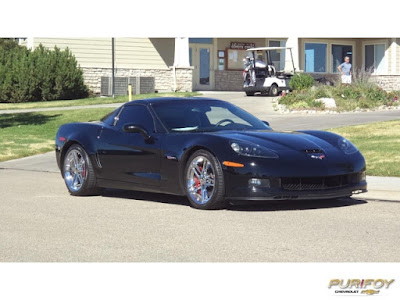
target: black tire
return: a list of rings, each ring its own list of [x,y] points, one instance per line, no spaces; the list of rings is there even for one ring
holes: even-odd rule
[[[279,90],[277,85],[276,84],[272,84],[269,90],[269,95],[275,97],[279,95]]]
[[[225,189],[224,178],[222,168],[218,160],[209,152],[205,150],[198,150],[190,156],[186,164],[183,178],[184,182],[184,189],[190,204],[194,208],[207,210],[216,209],[222,209],[226,207],[226,202],[224,198],[225,194]],[[209,178],[214,179],[214,185],[211,193],[211,187],[206,187],[207,183],[207,176],[201,179],[196,177],[198,181],[197,184],[192,174],[194,175],[193,165],[199,166],[203,162],[203,167],[200,169],[202,174],[208,174]],[[206,190],[207,198],[210,194],[209,198],[206,202],[202,203],[203,196],[203,190]],[[206,170],[204,171],[204,162],[207,161],[211,164],[206,163]],[[195,191],[195,187],[201,190],[199,191]],[[192,187],[193,191],[189,191]],[[198,197],[202,199],[195,199]]]
[[[247,96],[254,96],[255,92],[249,92],[247,91],[245,92]]]
[[[79,196],[98,195],[102,190],[96,186],[96,178],[92,164],[86,152],[83,147],[77,144],[72,144],[68,149],[64,156],[62,164],[62,169],[64,181],[70,194],[75,196]],[[72,170],[70,166],[72,162],[68,160],[74,153],[78,155],[79,161],[84,162],[84,167],[82,167],[83,170],[80,175],[83,180],[79,187],[70,182],[72,177],[78,175],[73,174]]]

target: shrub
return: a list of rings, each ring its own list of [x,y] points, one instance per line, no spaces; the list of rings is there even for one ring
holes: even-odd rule
[[[400,105],[400,91],[395,91],[387,92],[376,85],[376,83],[367,80],[368,76],[366,73],[361,73],[355,81],[350,85],[345,85],[338,83],[334,86],[320,85],[316,85],[306,89],[300,90],[294,90],[280,99],[278,103],[286,105],[289,108],[295,109],[304,108],[311,108],[324,109],[322,102],[317,102],[314,100],[321,98],[331,98],[335,99],[338,111],[350,111],[358,108],[367,109],[378,107],[383,105],[392,106],[396,106]]]
[[[358,88],[365,89],[370,88],[375,86],[375,85],[370,79],[372,72],[372,70],[367,70],[367,71],[363,68],[356,68],[353,73],[353,80],[352,85],[355,86],[360,87]]]
[[[312,100],[310,96],[302,91],[300,91],[294,90],[294,91],[286,95],[279,100],[279,103],[289,106],[290,106],[297,102]]]
[[[354,86],[348,85],[350,86],[344,86],[342,91],[342,95],[346,98],[355,99],[359,99],[362,95],[362,94],[359,89],[355,86]]]
[[[387,93],[383,90],[378,87],[374,87],[367,89],[366,94],[367,99],[377,102],[378,101],[382,101],[386,99],[387,97]]]
[[[369,100],[367,99],[363,98],[358,101],[358,107],[364,109],[372,108],[376,106],[376,102],[374,101]]]
[[[400,91],[392,91],[387,94],[387,99],[385,104],[389,106],[398,106],[400,103]]]
[[[7,38],[1,38],[0,41],[0,47],[1,47],[8,50],[11,49],[18,47],[19,47],[18,43],[15,39]]]
[[[292,108],[296,109],[297,108],[309,108],[310,106],[308,102],[304,101],[299,101],[297,102],[292,104],[291,107]]]
[[[313,85],[314,81],[314,79],[311,75],[302,73],[298,73],[293,76],[292,77],[289,83],[290,88],[294,90],[303,90],[309,88]]]
[[[313,92],[313,96],[315,99],[331,97],[330,96],[328,91],[329,87],[327,86],[318,86]]]
[[[82,98],[88,96],[88,89],[84,83],[82,70],[78,66],[76,59],[68,49],[62,51],[56,47],[52,50],[46,49],[41,45],[33,51],[17,45],[4,42],[0,44],[0,102],[16,102],[43,101],[63,99],[64,100]]]
[[[317,108],[324,110],[325,108],[325,106],[323,102],[319,101],[312,100],[310,104],[309,105],[310,107]]]

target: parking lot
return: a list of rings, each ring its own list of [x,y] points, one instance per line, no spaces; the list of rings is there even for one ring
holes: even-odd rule
[[[106,261],[131,262],[209,262],[387,262],[400,261],[400,255],[397,247],[400,241],[398,216],[400,212],[400,202],[376,200],[387,200],[384,196],[372,201],[360,197],[356,199],[347,198],[331,201],[286,201],[278,202],[238,203],[225,210],[213,211],[201,211],[190,208],[184,197],[138,192],[108,190],[100,197],[73,197],[69,195],[56,166],[54,154],[48,153],[15,161],[0,163],[0,261],[54,261],[101,262]],[[269,122],[278,130],[319,129],[400,118],[397,112],[388,111],[366,113],[310,116],[306,115],[281,115],[273,111],[270,97],[244,97],[242,93],[213,93],[206,96],[229,100]]]

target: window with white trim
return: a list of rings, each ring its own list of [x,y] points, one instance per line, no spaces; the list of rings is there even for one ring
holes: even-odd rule
[[[305,72],[316,72],[325,73],[327,69],[326,67],[327,59],[327,44],[325,43],[305,43]]]
[[[353,46],[351,45],[346,45],[332,44],[332,50],[331,48],[332,58],[332,72],[334,73],[338,73],[338,66],[340,66],[344,61],[344,59],[347,55],[350,59],[350,63],[353,63]]]
[[[365,71],[373,73],[383,73],[387,72],[387,59],[385,55],[385,51],[386,45],[384,44],[369,44],[364,46],[364,61]]]

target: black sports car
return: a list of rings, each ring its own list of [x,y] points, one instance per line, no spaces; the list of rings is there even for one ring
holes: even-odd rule
[[[187,196],[191,205],[196,208],[207,209],[222,208],[227,200],[328,199],[349,196],[355,193],[366,192],[365,161],[362,155],[350,141],[333,133],[322,131],[277,132],[271,129],[268,123],[227,102],[205,98],[154,98],[126,103],[99,121],[84,123],[71,123],[60,126],[56,138],[56,159],[67,187],[71,195],[87,195],[99,193],[99,188],[129,189]]]

